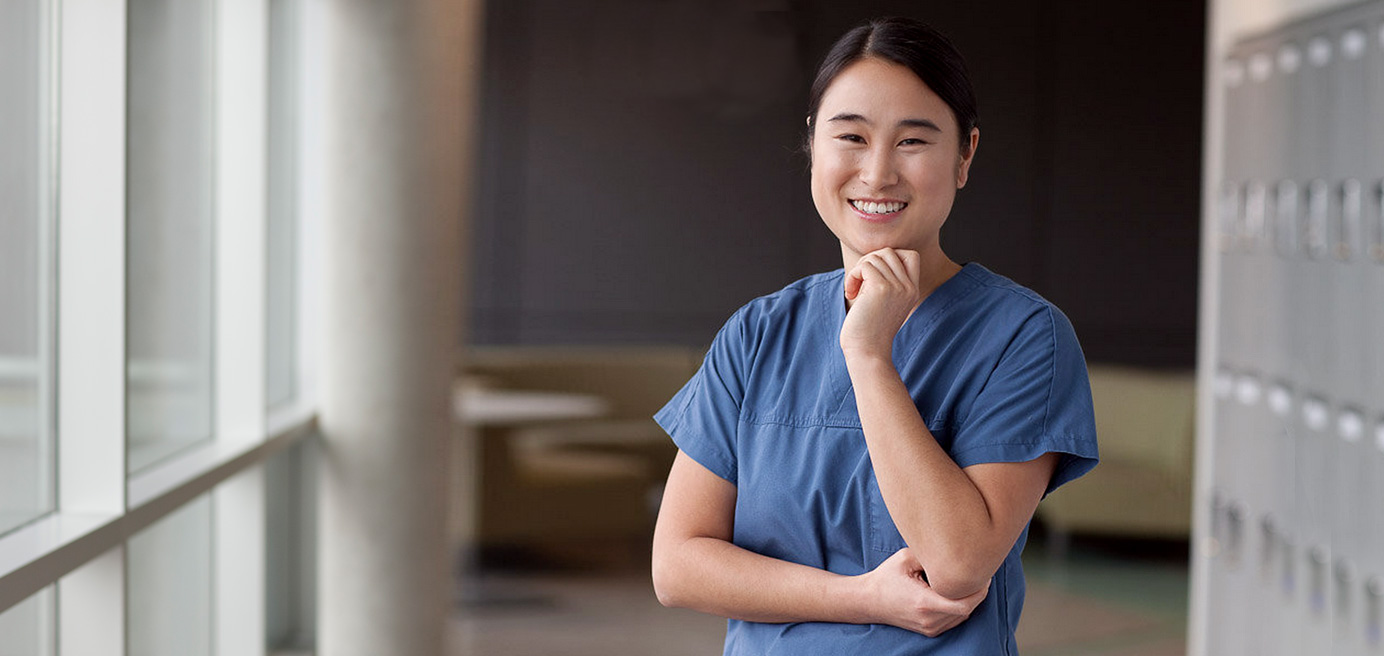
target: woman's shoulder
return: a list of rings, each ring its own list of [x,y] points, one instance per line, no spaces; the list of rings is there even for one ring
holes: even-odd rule
[[[970,262],[963,267],[957,276],[964,276],[975,291],[973,295],[979,296],[979,299],[989,303],[1013,305],[1018,308],[1041,309],[1056,309],[1055,305],[1033,290],[987,268],[977,262]]]
[[[1013,335],[1024,333],[1039,333],[1048,335],[1054,341],[1075,341],[1075,331],[1068,317],[1053,303],[1035,291],[1007,277],[991,271],[978,263],[968,263],[957,276],[965,276],[964,303],[958,303],[950,319],[954,322],[960,322],[971,330],[983,332],[1007,341]]]
[[[746,303],[735,313],[740,320],[766,321],[783,320],[805,312],[824,310],[834,294],[843,298],[841,289],[843,274],[841,269],[808,275],[793,282],[776,291],[756,297]]]

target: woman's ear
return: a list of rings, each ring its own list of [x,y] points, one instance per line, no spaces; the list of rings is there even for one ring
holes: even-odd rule
[[[972,128],[970,133],[967,147],[961,156],[958,161],[956,183],[957,189],[963,188],[968,180],[969,167],[973,161],[978,146],[979,136],[979,132],[978,128]]]

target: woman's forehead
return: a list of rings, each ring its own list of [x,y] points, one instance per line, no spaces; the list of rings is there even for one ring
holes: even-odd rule
[[[908,121],[927,121],[944,128],[955,125],[955,120],[947,104],[909,69],[903,66],[874,58],[866,58],[853,63],[844,68],[831,83],[824,94],[819,113],[820,120],[826,121],[843,114],[859,119],[870,126],[893,125]]]

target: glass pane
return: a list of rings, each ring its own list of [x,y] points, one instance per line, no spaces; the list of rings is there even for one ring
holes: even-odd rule
[[[174,512],[130,539],[127,546],[128,643],[130,656],[211,656],[212,590],[211,499],[205,495]]]
[[[0,614],[0,656],[50,656],[55,653],[54,647],[55,641],[55,596],[51,586]]]
[[[190,446],[210,439],[212,422],[212,55],[211,0],[130,0],[129,5],[127,263],[129,469],[132,473]]]
[[[320,453],[313,442],[305,440],[265,462],[266,571],[265,586],[266,597],[265,612],[267,642],[271,650],[311,653],[315,642],[316,596],[316,514],[317,464]]]
[[[296,148],[298,107],[296,65],[298,0],[274,0],[270,2],[268,156],[269,216],[267,242],[268,257],[267,322],[267,402],[270,409],[291,403],[296,397],[296,267],[297,218],[295,189],[297,184]]]
[[[0,0],[0,127],[0,198],[0,535],[52,509],[51,379],[51,227],[52,135],[50,115],[49,50],[47,4],[37,0]]]

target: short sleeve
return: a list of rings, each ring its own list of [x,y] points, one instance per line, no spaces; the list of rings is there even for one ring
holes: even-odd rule
[[[670,436],[680,450],[715,474],[732,483],[737,482],[736,437],[745,386],[745,372],[747,368],[745,311],[742,307],[719,331],[698,371],[653,418]]]
[[[1027,317],[1009,344],[957,430],[952,455],[960,467],[989,462],[1026,462],[1052,451],[1062,456],[1044,495],[1090,471],[1098,461],[1093,405],[1085,361],[1071,325],[1064,315],[1049,305]]]

